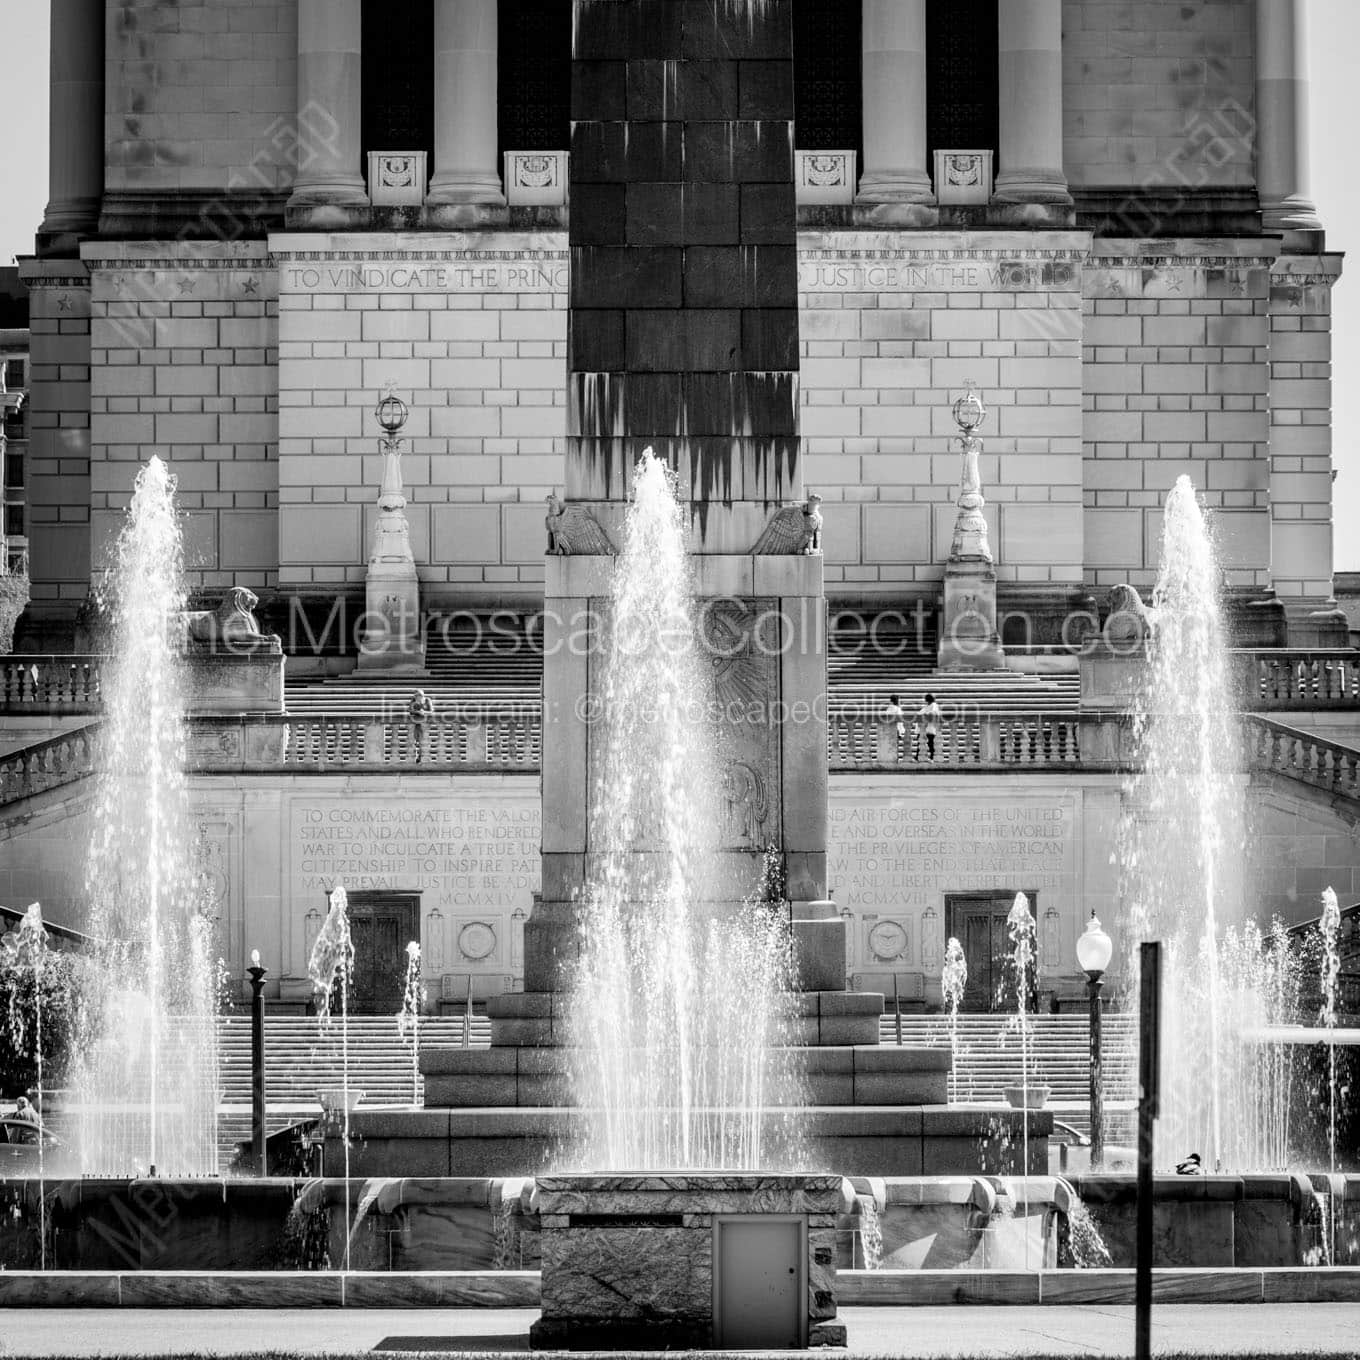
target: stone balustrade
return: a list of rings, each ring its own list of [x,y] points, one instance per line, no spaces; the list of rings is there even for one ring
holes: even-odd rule
[[[102,707],[101,672],[104,657],[100,655],[13,655],[0,658],[0,712],[54,715],[72,715],[96,712]]]
[[[473,770],[508,770],[537,771],[541,760],[541,720],[535,715],[474,709],[441,713],[425,725],[418,742],[415,728],[407,722],[361,717],[311,717],[290,720],[290,735],[284,760],[287,767],[317,769],[360,766]]]
[[[1255,773],[1275,774],[1310,785],[1328,794],[1350,800],[1360,799],[1360,751],[1266,718],[1250,717],[1245,724],[1245,746],[1248,767]]]
[[[996,715],[978,714],[940,721],[934,759],[930,759],[924,734],[918,735],[908,720],[905,735],[899,736],[895,724],[876,715],[833,710],[829,720],[829,758],[832,771],[890,770],[904,766],[961,769],[1034,770],[1052,768],[1114,769],[1127,767],[1134,756],[1129,722],[1115,714],[1036,713]]]
[[[0,806],[8,805],[57,787],[75,782],[92,773],[95,767],[95,752],[97,736],[101,724],[93,723],[29,745],[0,758]]]
[[[1240,707],[1248,711],[1278,711],[1360,707],[1360,654],[1349,650],[1315,651],[1264,650],[1233,653]]]

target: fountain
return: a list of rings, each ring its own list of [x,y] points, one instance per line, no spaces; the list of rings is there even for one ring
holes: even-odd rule
[[[771,1145],[768,1111],[806,1104],[793,1046],[795,1026],[787,915],[764,901],[723,902],[717,854],[721,839],[718,762],[693,603],[693,585],[672,478],[649,449],[638,463],[611,603],[601,701],[603,748],[592,801],[598,868],[587,892],[571,1011],[572,1081],[582,1118],[577,1163],[595,1169],[770,1169],[798,1164],[796,1147]]]
[[[113,647],[103,680],[106,717],[99,738],[99,771],[86,873],[92,956],[78,1054],[70,1075],[75,1141],[84,1174],[202,1177],[218,1171],[217,1112],[216,995],[209,922],[200,910],[187,798],[182,643],[175,626],[184,605],[181,528],[173,503],[175,480],[155,456],[140,472],[102,594],[112,622]]]
[[[943,998],[950,1020],[951,1073],[950,1078],[950,1101],[958,1103],[958,1064],[959,1056],[958,1033],[958,1013],[965,994],[968,972],[965,953],[958,939],[951,936],[947,943],[941,981]]]

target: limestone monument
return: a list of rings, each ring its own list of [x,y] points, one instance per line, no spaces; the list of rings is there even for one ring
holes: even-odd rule
[[[411,545],[400,462],[402,430],[409,410],[389,382],[375,410],[378,422],[384,432],[378,443],[383,456],[383,471],[366,577],[366,629],[358,660],[358,669],[410,674],[424,674],[424,645],[420,624],[419,583]]]
[[[988,536],[979,466],[981,442],[974,434],[988,414],[974,383],[967,383],[965,393],[953,405],[953,416],[959,427],[963,462],[957,503],[958,512],[944,578],[942,622],[939,647],[939,668],[951,670],[990,670],[1003,668],[1005,663],[997,628],[997,593],[996,574]]]

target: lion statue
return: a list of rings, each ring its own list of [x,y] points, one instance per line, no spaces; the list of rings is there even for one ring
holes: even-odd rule
[[[265,640],[252,611],[259,603],[257,595],[248,588],[237,586],[228,589],[216,610],[186,611],[181,616],[187,642],[212,646],[257,646]]]
[[[1103,632],[1107,643],[1133,645],[1146,643],[1155,626],[1155,614],[1144,603],[1137,590],[1125,582],[1113,587],[1109,595],[1109,609]]]

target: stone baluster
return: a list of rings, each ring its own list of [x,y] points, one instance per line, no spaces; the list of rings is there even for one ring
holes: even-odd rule
[[[994,198],[1000,204],[1043,205],[1070,209],[1072,203],[1063,166],[1062,89],[1062,0],[1004,0],[998,7],[999,111],[1000,143]]]
[[[1263,225],[1268,231],[1321,231],[1322,225],[1311,197],[1308,151],[1308,83],[1306,53],[1306,0],[1256,0],[1256,80],[1257,178]]]
[[[289,228],[339,229],[368,223],[369,200],[361,168],[361,0],[298,0],[297,79],[297,136],[299,155],[293,191],[285,209]]]
[[[498,161],[498,31],[497,0],[434,0],[435,139],[434,168],[426,200],[427,219],[438,225],[463,225],[485,215],[484,208],[505,206]]]
[[[926,0],[862,0],[862,83],[864,162],[857,200],[864,203],[931,203],[934,197],[926,157],[927,88],[926,83]]]

